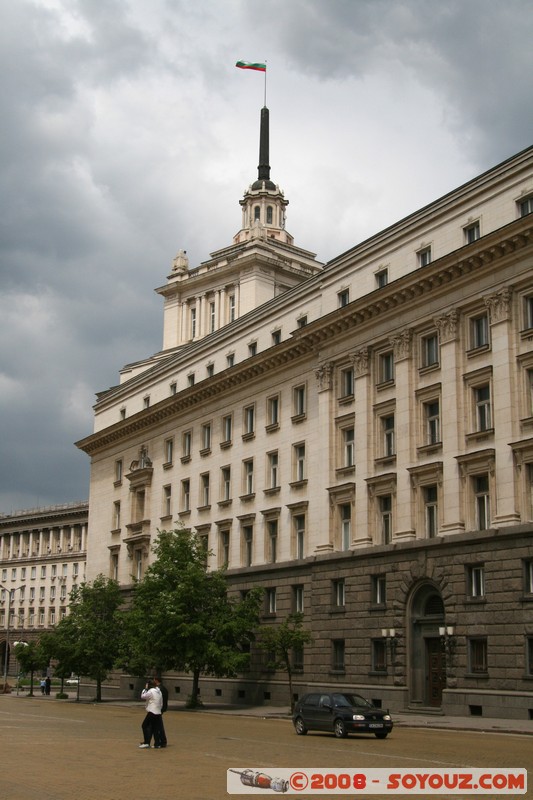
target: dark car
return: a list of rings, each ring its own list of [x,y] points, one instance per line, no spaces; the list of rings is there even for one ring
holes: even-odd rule
[[[330,731],[334,733],[337,738],[344,738],[349,733],[370,733],[383,740],[392,731],[393,723],[389,712],[375,706],[361,696],[356,694],[339,692],[329,693],[311,693],[306,695],[296,703],[293,714],[293,724],[298,735],[305,735],[310,730]]]

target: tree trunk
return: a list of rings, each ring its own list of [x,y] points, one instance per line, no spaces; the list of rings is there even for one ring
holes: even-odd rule
[[[292,682],[292,672],[290,660],[290,656],[287,655],[286,662],[286,668],[288,679],[289,692],[290,700],[290,713],[292,714],[294,708],[294,704]]]
[[[101,678],[97,678],[96,685],[96,702],[101,702],[102,696],[102,685]],[[79,688],[79,684],[78,682],[78,686]]]
[[[199,698],[199,689],[200,669],[196,667],[193,671],[193,679],[191,695],[188,705],[191,708],[195,708],[201,705]]]

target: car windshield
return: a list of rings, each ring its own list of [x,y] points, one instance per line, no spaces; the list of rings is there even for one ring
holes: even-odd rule
[[[367,708],[373,705],[360,695],[352,694],[340,694],[336,693],[332,695],[335,706],[341,707],[365,707]]]

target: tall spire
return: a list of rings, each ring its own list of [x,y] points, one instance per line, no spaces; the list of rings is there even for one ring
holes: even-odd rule
[[[258,174],[258,180],[252,186],[253,189],[262,188],[265,181],[265,188],[271,189],[275,189],[275,184],[270,181],[269,148],[269,110],[266,106],[261,109],[260,132],[259,157]]]

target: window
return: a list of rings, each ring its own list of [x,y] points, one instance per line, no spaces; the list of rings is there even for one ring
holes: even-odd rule
[[[277,560],[277,550],[278,528],[278,520],[269,520],[267,524],[268,552],[268,561],[271,563],[275,563]]]
[[[235,353],[231,353],[226,356],[226,361],[228,369],[229,368],[234,366],[235,362]]]
[[[279,425],[279,421],[280,399],[279,395],[275,395],[267,398],[267,423],[268,427],[277,426]]]
[[[187,460],[190,459],[192,450],[192,431],[185,431],[182,435],[182,460],[185,459]]]
[[[523,200],[518,203],[519,211],[521,217],[527,216],[533,212],[533,196],[531,196]]]
[[[243,549],[242,562],[244,566],[248,567],[252,565],[253,561],[253,525],[244,525],[242,529],[242,541]]]
[[[440,403],[438,399],[436,399],[423,404],[425,424],[425,444],[432,445],[440,443],[441,439],[440,432]]]
[[[481,475],[472,477],[473,485],[474,500],[475,508],[475,519],[477,530],[487,530],[490,526],[490,502],[489,479],[488,475]]]
[[[112,524],[113,530],[119,530],[121,526],[121,501],[115,501],[113,505],[113,517]]]
[[[466,244],[470,244],[476,241],[480,238],[480,223],[481,222],[477,221],[471,224],[470,224],[463,229],[465,242]]]
[[[527,594],[533,594],[533,560],[528,560],[524,562],[524,592]]]
[[[211,423],[204,423],[201,428],[202,436],[202,448],[201,452],[204,453],[211,451],[211,438],[212,430]]]
[[[425,527],[425,534],[427,538],[432,538],[438,535],[438,490],[436,485],[423,486],[424,509]]]
[[[390,382],[394,380],[394,358],[392,350],[384,353],[379,354],[378,365],[379,374],[378,379],[379,383],[381,384]]]
[[[387,672],[387,651],[385,639],[381,638],[372,640],[372,671],[377,672]]]
[[[196,335],[197,329],[197,317],[196,308],[190,308],[190,334],[192,339],[194,339]]]
[[[206,367],[206,375],[208,378],[213,377],[214,373],[214,365],[213,363],[209,363]]]
[[[340,384],[341,398],[353,397],[354,393],[354,372],[353,368],[347,368],[340,371]]]
[[[195,373],[193,372],[187,375],[187,385],[190,387],[194,386],[195,382]]]
[[[377,288],[381,288],[385,287],[388,283],[389,276],[388,275],[388,268],[384,268],[375,273],[376,280],[376,284]]]
[[[267,613],[274,614],[276,613],[277,603],[276,588],[271,587],[266,589],[266,607]]]
[[[268,224],[272,224],[273,220],[273,210],[272,206],[268,205],[266,209],[266,223]]]
[[[295,482],[301,482],[306,479],[305,462],[305,444],[301,443],[293,446],[293,457],[294,461],[293,465],[294,471],[294,478]]]
[[[343,639],[332,640],[332,670],[345,672],[345,640]]]
[[[257,354],[257,342],[253,342],[248,345],[248,353],[251,358]]]
[[[231,414],[222,417],[222,440],[224,444],[228,444],[232,442],[233,426],[233,418]]]
[[[172,493],[170,484],[163,487],[162,512],[162,517],[170,517],[172,514]]]
[[[342,432],[343,448],[343,467],[353,467],[355,464],[354,437],[354,427],[344,429]]]
[[[280,484],[279,481],[279,461],[278,450],[267,454],[267,458],[268,480],[270,489],[278,488]]]
[[[470,638],[468,641],[469,665],[469,671],[473,674],[485,674],[488,672],[487,659],[487,642],[486,638]]]
[[[190,512],[190,479],[183,479],[181,482],[181,506],[183,512]]]
[[[254,492],[254,462],[252,458],[243,462],[244,478],[244,495],[252,495]]]
[[[293,392],[293,417],[299,417],[306,415],[306,388],[304,384],[300,386],[294,387]]]
[[[339,607],[345,607],[345,579],[336,579],[332,581],[333,599],[333,605]]]
[[[386,458],[395,455],[395,419],[394,414],[388,414],[388,415],[381,417],[382,439],[382,456]]]
[[[116,484],[121,483],[123,475],[123,459],[118,459],[120,460],[115,461],[114,472],[114,480]]]
[[[440,357],[439,346],[439,340],[438,335],[435,331],[425,336],[421,337],[421,364],[422,368],[428,368],[439,364]]]
[[[229,530],[221,530],[219,540],[219,562],[220,566],[227,567],[229,563],[230,547],[230,534]]]
[[[470,319],[470,349],[475,350],[475,349],[486,348],[489,344],[489,323],[487,314],[485,313],[475,316]]]
[[[209,306],[209,325],[210,331],[212,334],[215,330],[215,303],[210,301]]]
[[[236,306],[235,295],[230,295],[228,299],[229,307],[229,321],[232,322],[235,320],[236,316]]]
[[[294,543],[294,557],[297,559],[301,559],[305,557],[305,537],[306,517],[302,514],[298,514],[293,517]]]
[[[170,466],[173,462],[174,439],[170,438],[165,440],[164,446],[165,450],[165,463]]]
[[[371,601],[373,605],[386,605],[386,575],[381,574],[371,576]]]
[[[350,303],[349,289],[346,289],[339,292],[337,296],[338,298],[338,307],[340,308],[344,307]]]
[[[150,396],[147,396],[143,398],[143,407],[144,409],[148,409],[150,406]]]
[[[172,382],[170,385],[170,395],[176,395],[177,393],[177,384],[176,382]]]
[[[530,295],[523,298],[523,326],[525,330],[530,330],[533,326],[533,295]]]
[[[293,608],[296,613],[304,613],[304,587],[300,585],[293,586]]]
[[[222,502],[228,502],[231,498],[231,466],[226,466],[221,468],[221,494]]]
[[[302,315],[304,316],[299,317],[297,321],[297,326],[298,328],[302,328],[306,326],[307,324],[307,315]]]
[[[474,388],[474,397],[476,424],[476,431],[481,432],[492,429],[491,414],[490,384],[487,384]]]
[[[206,507],[210,505],[210,473],[205,473],[200,476],[201,505],[202,507]]]
[[[46,566],[41,566],[41,570],[40,575],[41,579],[45,579],[46,577]],[[12,579],[15,575],[16,578],[16,572],[14,569],[12,572]]]
[[[417,252],[419,267],[424,267],[430,264],[432,259],[431,247],[427,247]]]
[[[347,503],[339,505],[340,525],[340,540],[341,550],[348,550],[350,547],[352,536],[352,529],[351,531],[352,523],[352,512],[351,505]]]
[[[379,498],[379,510],[381,526],[381,544],[390,544],[392,537],[392,499],[391,495],[384,495]]]
[[[272,343],[273,345],[277,345],[281,343],[281,330],[276,330],[271,333],[272,338]]]
[[[484,577],[484,565],[473,565],[468,567],[467,568],[467,596],[470,598],[480,598],[485,596]]]
[[[250,437],[254,435],[255,429],[255,405],[249,405],[244,410],[244,436]]]

